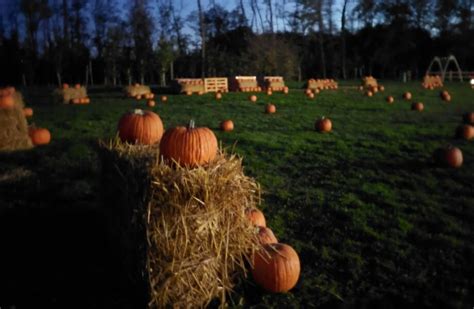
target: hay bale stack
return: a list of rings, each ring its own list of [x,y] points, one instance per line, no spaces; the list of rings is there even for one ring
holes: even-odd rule
[[[443,87],[443,83],[440,76],[438,75],[425,75],[423,79],[422,86],[426,89],[431,89]]]
[[[178,85],[179,90],[177,90],[181,93],[204,93],[205,91],[204,83],[203,79],[183,78],[179,78],[181,79],[176,79],[176,81]]]
[[[232,91],[251,92],[257,92],[261,91],[261,87],[258,85],[257,78],[256,76],[236,76],[230,80],[230,87]]]
[[[124,89],[125,95],[129,97],[144,96],[152,93],[150,87],[145,85],[135,84],[134,85],[130,85],[125,87]]]
[[[87,98],[87,91],[85,87],[81,86],[82,87],[74,88],[58,88],[53,91],[53,93],[54,101],[58,103],[69,104],[75,99],[82,99]]]
[[[264,88],[267,89],[269,89],[273,91],[283,91],[285,87],[285,85],[284,80],[282,76],[265,76],[263,79]]]
[[[134,279],[137,298],[146,299],[149,307],[204,307],[217,297],[223,304],[237,277],[245,273],[245,265],[254,251],[258,249],[256,231],[245,215],[245,209],[256,205],[260,202],[259,187],[255,181],[243,174],[242,160],[234,156],[220,154],[212,164],[194,169],[171,167],[159,160],[158,148],[150,146],[133,146],[116,141],[101,146],[102,157],[104,192],[112,220],[110,228],[113,233],[118,234],[122,248],[120,255],[129,278]]]
[[[22,95],[17,91],[13,94],[14,104],[13,108],[7,109],[0,109],[0,126],[2,129],[0,132],[0,151],[10,151],[30,149],[33,145],[28,134],[28,126],[23,110],[24,105]]]
[[[334,89],[338,89],[338,84],[335,80],[331,79],[309,79],[306,85],[306,89],[309,89],[313,91],[316,90]]]

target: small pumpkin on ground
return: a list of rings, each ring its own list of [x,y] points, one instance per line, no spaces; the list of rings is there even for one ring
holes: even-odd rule
[[[136,109],[132,111],[124,114],[119,121],[118,126],[119,136],[122,141],[135,144],[150,145],[157,143],[161,140],[164,131],[162,122],[160,118],[156,113],[149,111],[144,111],[140,109]]]
[[[265,109],[265,113],[270,114],[276,113],[276,106],[274,104],[270,104],[270,103],[266,105]]]
[[[434,151],[433,156],[434,160],[438,165],[447,167],[458,168],[463,164],[463,158],[462,151],[458,148],[452,145],[448,145],[443,147],[438,148]]]
[[[215,95],[215,99],[218,100],[220,100],[222,98],[222,94],[219,92],[218,91]]]
[[[45,145],[50,143],[51,139],[51,136],[50,131],[44,128],[31,127],[28,129],[28,133],[33,144],[36,145]]]
[[[153,107],[157,104],[156,103],[155,101],[150,99],[150,100],[147,101],[147,106],[149,107]]]
[[[234,127],[234,124],[232,120],[225,120],[221,122],[220,125],[221,130],[226,132],[233,131]]]
[[[256,102],[257,100],[257,96],[255,95],[251,95],[250,97],[249,95],[249,100],[252,102]]]
[[[192,119],[187,127],[180,126],[166,130],[160,143],[160,152],[164,159],[168,161],[175,161],[182,166],[195,167],[208,163],[214,160],[217,154],[218,148],[217,138],[210,128],[204,127],[196,128],[194,121]]]
[[[462,138],[468,140],[473,139],[474,137],[474,126],[468,124],[464,124],[457,127],[455,136],[458,138]]]
[[[267,291],[276,293],[283,292],[287,292],[295,286],[299,278],[300,272],[300,261],[297,253],[291,246],[280,243],[273,244],[267,244],[263,246],[263,249],[254,254],[252,273],[255,282]]]
[[[330,132],[332,129],[332,123],[330,119],[323,116],[324,117],[322,117],[316,121],[315,125],[315,129],[319,132],[325,133],[326,132]]]
[[[407,100],[411,100],[412,96],[413,95],[409,92],[405,92],[403,95],[403,99]]]
[[[386,101],[390,104],[392,104],[394,101],[394,97],[392,96],[387,96]]]

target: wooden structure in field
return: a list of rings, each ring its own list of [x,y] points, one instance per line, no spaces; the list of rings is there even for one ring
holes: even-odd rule
[[[214,77],[212,78],[205,78],[204,81],[204,92],[208,93],[209,92],[228,92],[228,79],[224,77]]]
[[[286,86],[285,85],[284,80],[282,76],[264,76],[263,79],[263,89],[275,91],[283,91]]]
[[[261,91],[261,87],[259,87],[256,76],[236,76],[231,79],[230,86],[230,90],[234,91],[249,92]]]
[[[315,90],[336,89],[338,88],[338,84],[335,80],[331,79],[309,79],[307,83],[306,88],[314,91]]]
[[[452,64],[453,62],[456,68],[457,77],[461,81],[463,81],[463,73],[456,58],[452,55],[447,56],[449,57],[434,57],[429,66],[427,70],[425,75],[435,75],[439,74],[441,77],[441,81],[444,82],[446,77],[447,70],[451,62]],[[440,71],[434,72],[436,71],[432,71],[433,65],[435,65],[436,63],[439,67]],[[452,71],[450,71],[450,80],[452,80]]]

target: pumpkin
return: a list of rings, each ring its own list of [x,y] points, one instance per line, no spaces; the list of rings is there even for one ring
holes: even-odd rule
[[[289,88],[288,87],[284,87],[283,89],[283,93],[286,94],[290,93],[289,92]]]
[[[411,110],[418,111],[423,111],[424,107],[423,103],[419,102],[413,102],[411,106]]]
[[[443,101],[448,102],[452,101],[451,100],[451,96],[452,95],[448,94],[444,96],[443,97]]]
[[[369,90],[366,92],[366,94],[368,97],[372,97],[373,96],[373,92]]]
[[[51,136],[50,131],[44,128],[40,128],[30,127],[28,131],[31,140],[34,145],[45,145],[50,143],[51,139]]]
[[[132,111],[124,114],[119,121],[118,126],[119,136],[122,141],[136,144],[151,145],[159,142],[162,137],[164,129],[163,128],[163,124],[158,114],[148,111],[144,111],[140,109],[136,109]]]
[[[137,87],[141,86],[140,85],[139,83],[136,83],[132,86]]]
[[[154,99],[155,96],[154,93],[149,93],[148,95],[148,99]]]
[[[266,221],[263,212],[256,208],[248,208],[245,210],[245,214],[246,216],[253,225],[266,227]]]
[[[446,90],[444,90],[440,92],[440,98],[444,100],[446,98],[444,97],[450,96],[449,92]]]
[[[313,92],[310,92],[307,96],[309,97],[307,98],[313,99],[315,96]]]
[[[378,92],[378,89],[375,85],[373,88],[372,86],[372,90],[373,94],[374,94]]]
[[[80,89],[81,87],[81,85],[79,84],[75,84],[75,89]]]
[[[191,96],[193,94],[192,91],[186,91],[186,94],[187,96]]]
[[[262,90],[262,89],[259,85],[257,88],[258,93],[259,92],[263,91]]]
[[[23,108],[23,113],[25,117],[32,117],[33,115],[33,109],[28,107],[24,107],[26,108]]]
[[[272,95],[272,90],[270,87],[267,91],[267,95]]]
[[[154,100],[148,100],[147,102],[147,106],[150,107],[154,107],[156,104]]]
[[[451,145],[447,145],[447,146],[436,149],[433,155],[434,159],[434,160],[438,165],[450,167],[454,168],[458,168],[462,165],[463,161],[463,157],[462,153],[460,149]]]
[[[392,104],[394,101],[394,97],[392,96],[388,96],[386,99],[386,101],[390,104]]]
[[[79,98],[73,98],[75,99],[71,99],[71,104],[81,104],[81,99]]]
[[[257,96],[255,95],[251,95],[249,98],[250,101],[252,102],[256,102],[257,100]]]
[[[84,102],[85,104],[89,104],[90,103],[90,99],[91,98],[88,97],[84,98]]]
[[[319,94],[320,92],[319,88],[316,88],[314,91],[315,94]]]
[[[307,88],[309,89],[306,89],[305,94],[308,95],[312,93],[313,93],[311,89]]]
[[[406,100],[410,100],[412,98],[412,94],[410,92],[406,92],[403,94],[403,98]]]
[[[258,234],[257,236],[259,241],[262,245],[274,243],[278,243],[278,241],[271,229],[267,227],[262,226],[258,226]]]
[[[66,83],[63,83],[62,86],[63,89],[68,89],[69,87],[70,86]]]
[[[135,98],[137,100],[141,100],[142,99],[142,95],[136,95]]]
[[[2,95],[4,96],[0,96],[0,109],[10,109],[14,107],[14,100],[12,95]]]
[[[467,124],[474,124],[474,112],[468,112],[464,114],[463,115],[463,122]]]
[[[231,131],[233,131],[234,127],[234,124],[232,120],[225,120],[221,122],[220,125],[221,130],[226,132]]]
[[[332,129],[332,123],[330,119],[323,116],[324,117],[322,117],[316,121],[315,125],[315,129],[320,132],[324,133],[326,132],[330,132]]]
[[[160,152],[164,159],[168,161],[174,161],[183,166],[194,167],[208,163],[214,160],[217,154],[218,146],[217,139],[214,133],[208,127],[195,128],[194,120],[191,120],[186,128],[181,126],[169,129],[166,131],[160,143]]]
[[[199,91],[198,94],[198,95],[202,96],[200,95],[203,95],[203,91]]]
[[[364,90],[364,86],[359,86],[359,91],[363,91]]]
[[[457,127],[456,132],[456,137],[461,138],[468,140],[474,138],[474,126],[468,124],[464,124]]]
[[[383,85],[379,85],[378,88],[379,91],[382,92],[385,90],[384,86]]]
[[[218,91],[215,95],[215,99],[218,100],[220,100],[222,98],[222,94],[219,92]]]
[[[273,104],[267,104],[265,108],[265,113],[270,114],[272,114],[276,112],[276,106]]]
[[[299,278],[300,272],[300,261],[297,253],[291,246],[280,243],[276,243],[274,244],[267,244],[263,246],[263,248],[254,255],[253,262],[252,275],[256,283],[269,292],[287,292],[295,286]]]

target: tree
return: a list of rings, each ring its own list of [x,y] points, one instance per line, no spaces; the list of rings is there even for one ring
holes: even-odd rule
[[[347,7],[349,0],[344,0],[342,4],[341,17],[341,32],[340,37],[341,35],[341,68],[342,78],[345,79],[347,78],[346,67],[346,31],[347,33],[346,26],[346,15]]]
[[[205,70],[206,68],[205,61],[206,63],[206,37],[205,35],[206,31],[205,27],[204,16],[201,3],[201,0],[197,0],[198,9],[199,25],[200,34],[201,42],[201,76],[204,77],[206,76]]]

